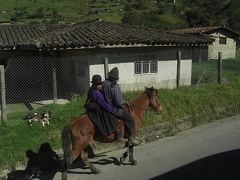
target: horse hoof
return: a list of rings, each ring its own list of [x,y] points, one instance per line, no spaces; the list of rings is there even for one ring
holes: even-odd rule
[[[136,160],[132,160],[134,161],[131,161],[131,165],[137,165],[137,161]]]
[[[100,170],[96,168],[97,169],[92,170],[92,173],[95,174],[100,174],[101,172],[101,170]]]
[[[62,175],[62,180],[67,180],[67,173],[63,172]]]
[[[123,157],[120,158],[120,163],[123,164],[124,164],[125,158]]]

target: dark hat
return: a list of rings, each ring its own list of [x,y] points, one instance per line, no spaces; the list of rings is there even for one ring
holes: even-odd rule
[[[91,83],[96,84],[101,84],[102,83],[102,79],[100,75],[93,75]]]
[[[110,77],[117,80],[119,79],[119,72],[117,67],[115,67],[108,73],[108,77]]]

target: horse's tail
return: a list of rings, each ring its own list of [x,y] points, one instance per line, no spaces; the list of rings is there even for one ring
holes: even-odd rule
[[[69,124],[65,125],[62,131],[62,142],[63,154],[64,152],[63,157],[63,169],[66,170],[70,167],[70,159],[71,153],[72,139],[70,131],[70,124],[68,123]]]

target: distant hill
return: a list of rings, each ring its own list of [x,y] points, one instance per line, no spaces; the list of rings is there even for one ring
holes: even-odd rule
[[[0,23],[25,24],[42,24],[65,23],[77,23],[101,19],[104,21],[119,22],[154,28],[169,29],[173,29],[187,27],[203,26],[222,25],[226,25],[234,28],[235,30],[240,31],[240,0],[201,0],[203,1],[195,0],[0,0]]]
[[[64,21],[67,23],[75,23],[94,20],[95,19],[102,19],[106,21],[121,22],[123,15],[123,1],[113,0],[51,0],[0,0],[0,22],[24,23],[28,24],[45,23],[55,23]]]

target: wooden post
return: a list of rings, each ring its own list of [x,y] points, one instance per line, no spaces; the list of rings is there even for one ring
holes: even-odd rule
[[[221,84],[222,80],[222,52],[218,52],[218,83]]]
[[[198,57],[198,62],[201,63],[202,61],[202,57],[201,46],[199,46]]]
[[[0,94],[1,92],[1,124],[6,123],[7,119],[6,100],[6,96],[5,81],[5,72],[4,65],[0,65],[0,81],[1,87],[0,92],[1,90]]]
[[[108,67],[108,59],[106,56],[104,59],[104,75],[106,80],[108,77],[109,68]]]
[[[56,104],[57,102],[57,79],[56,72],[56,68],[53,68],[53,103]]]
[[[180,75],[181,61],[181,51],[179,50],[177,50],[177,72],[176,83],[176,87],[179,88],[180,86]]]

